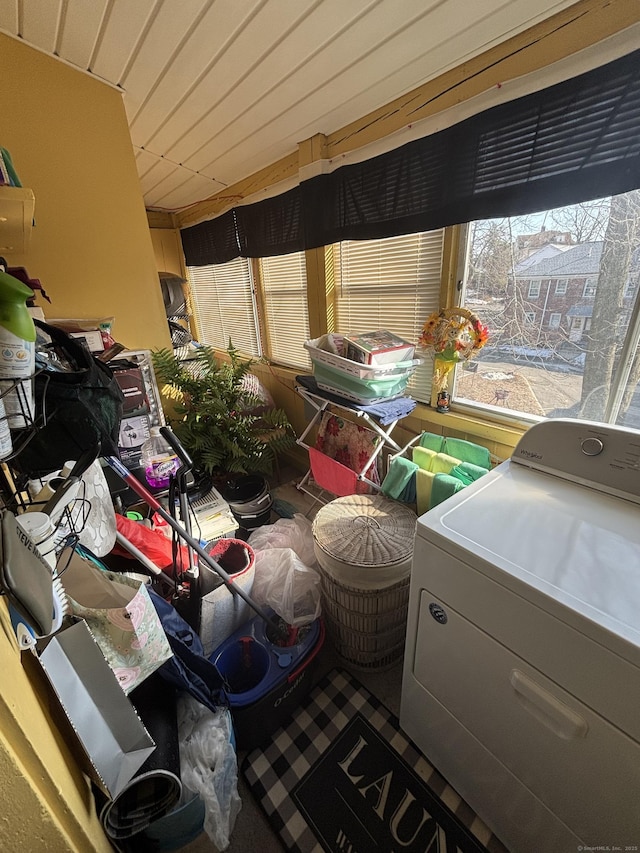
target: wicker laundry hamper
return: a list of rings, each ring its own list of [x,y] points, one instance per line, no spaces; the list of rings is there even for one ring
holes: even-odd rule
[[[412,510],[383,496],[351,495],[333,500],[318,511],[312,526],[315,554],[319,564],[322,581],[322,601],[327,630],[339,655],[352,666],[364,670],[380,670],[392,667],[403,656],[413,543],[417,515]]]

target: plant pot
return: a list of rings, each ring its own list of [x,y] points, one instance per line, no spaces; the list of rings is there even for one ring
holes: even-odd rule
[[[273,500],[269,490],[269,485],[266,479],[260,475],[245,475],[237,478],[233,483],[228,483],[224,491],[223,495],[228,504],[233,515],[240,527],[246,530],[251,530],[269,522]]]

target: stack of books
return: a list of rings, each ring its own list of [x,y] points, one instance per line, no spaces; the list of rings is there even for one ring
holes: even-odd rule
[[[191,507],[195,518],[192,518],[192,534],[207,542],[235,533],[238,527],[238,523],[231,511],[229,505],[214,487],[210,492],[201,498],[191,502]]]
[[[192,536],[201,542],[210,543],[218,539],[235,535],[239,525],[232,513],[228,503],[213,486],[208,493],[201,497],[195,499],[189,498],[188,502],[190,507],[189,518]],[[165,496],[161,501],[166,510],[170,510]],[[178,520],[182,523],[180,507],[176,506]]]
[[[386,330],[377,330],[377,331],[355,335],[344,336],[343,347],[343,357],[361,364],[372,365],[382,365],[413,360],[416,346]]]

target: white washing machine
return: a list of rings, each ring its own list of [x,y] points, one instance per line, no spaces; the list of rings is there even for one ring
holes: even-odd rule
[[[418,519],[413,559],[400,719],[404,730],[442,774],[513,853],[573,853],[582,847],[627,851],[640,850],[640,432],[582,421],[556,420],[534,425],[521,439],[510,460]]]

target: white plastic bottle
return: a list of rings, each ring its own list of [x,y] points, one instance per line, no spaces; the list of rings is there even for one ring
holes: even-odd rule
[[[152,427],[150,437],[141,447],[141,463],[145,473],[145,477],[150,486],[154,488],[164,488],[168,487],[171,475],[176,473],[181,464],[179,458],[160,433],[160,427]]]
[[[30,426],[33,422],[33,397],[32,378],[35,362],[36,329],[26,304],[27,300],[34,297],[33,291],[16,278],[0,270],[0,389],[3,393],[3,402],[9,426],[13,428],[22,428]]]
[[[54,571],[56,567],[57,561],[55,550],[55,529],[50,517],[44,513],[40,512],[33,512],[17,516],[17,521],[20,526],[33,542],[40,555],[43,557]]]
[[[4,459],[12,453],[13,447],[8,418],[4,404],[4,400],[0,396],[0,459]]]

